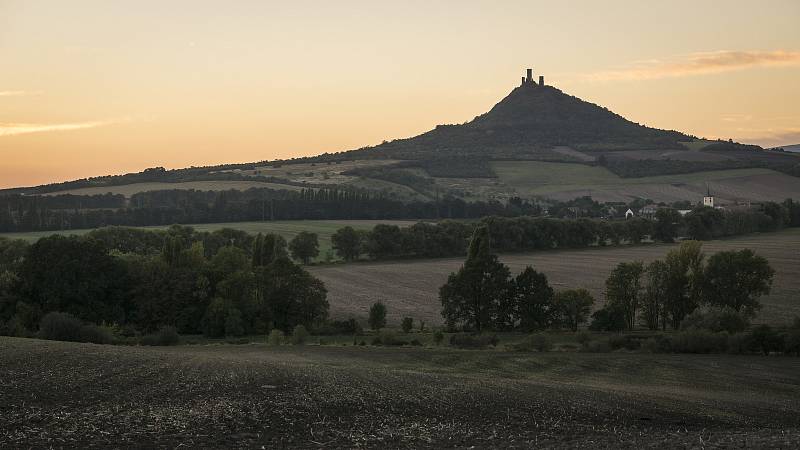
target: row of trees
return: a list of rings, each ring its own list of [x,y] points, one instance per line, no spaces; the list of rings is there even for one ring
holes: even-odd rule
[[[379,224],[369,231],[359,231],[347,226],[339,230],[332,237],[333,247],[339,256],[348,261],[367,255],[373,259],[458,256],[465,254],[469,238],[478,226],[487,225],[492,249],[502,252],[513,252],[628,244],[637,244],[648,238],[656,241],[673,242],[678,236],[686,236],[696,240],[702,240],[761,231],[770,231],[789,226],[800,226],[800,204],[788,200],[782,204],[766,203],[764,210],[722,211],[705,207],[698,208],[683,217],[674,209],[665,208],[657,211],[653,221],[638,217],[626,220],[564,219],[525,216],[517,217],[488,216],[477,223],[449,221],[434,223],[421,222],[409,227],[402,228],[395,225]]]
[[[491,252],[488,228],[484,225],[476,229],[471,241],[466,261],[458,272],[451,274],[439,293],[442,306],[442,314],[448,328],[463,328],[477,331],[492,330],[518,330],[531,331],[557,326],[565,326],[574,330],[587,318],[594,300],[587,290],[569,290],[556,293],[549,285],[545,275],[528,266],[517,277],[512,277],[509,268],[498,261],[497,256]]]
[[[606,306],[594,314],[594,328],[609,330],[634,329],[638,322],[652,330],[671,328],[679,330],[685,318],[701,307],[720,310],[727,309],[739,315],[745,320],[752,319],[761,307],[759,297],[769,293],[774,272],[767,260],[748,249],[718,252],[706,259],[699,241],[685,241],[679,247],[669,252],[664,260],[656,260],[646,265],[642,261],[620,263],[615,267],[606,281]]]
[[[277,220],[404,219],[477,218],[490,215],[511,216],[536,213],[537,209],[527,202],[468,201],[448,196],[434,201],[401,201],[388,194],[354,190],[330,189],[302,189],[298,191],[253,188],[243,191],[236,190],[220,191],[169,190],[136,193],[127,201],[123,196],[110,194],[91,196],[61,195],[47,197],[16,194],[0,196],[0,232],[61,230],[99,227],[111,225],[130,226],[168,225],[178,223],[204,223]]]
[[[136,248],[128,248],[130,243],[124,230],[115,236],[105,231],[100,238],[51,236],[28,245],[23,242],[0,239],[0,323],[8,334],[25,334],[36,329],[42,316],[53,311],[68,313],[83,321],[93,323],[115,323],[144,332],[156,330],[163,326],[175,326],[180,333],[203,333],[213,336],[265,333],[275,328],[290,332],[295,326],[316,327],[327,317],[328,306],[324,284],[288,259],[286,242],[278,235],[260,235],[237,241],[232,237],[209,253],[204,244],[212,236],[181,227],[175,227],[164,233],[134,232],[137,237],[158,237]],[[153,247],[159,239],[162,243],[161,249],[154,252]]]

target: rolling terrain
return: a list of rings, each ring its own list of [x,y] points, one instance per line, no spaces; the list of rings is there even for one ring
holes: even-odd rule
[[[89,195],[111,192],[127,195],[154,189],[193,189],[218,190],[263,187],[274,189],[328,188],[364,190],[383,194],[404,201],[430,201],[444,194],[471,200],[494,199],[504,201],[512,197],[565,200],[588,194],[600,201],[630,201],[640,197],[667,202],[682,200],[698,201],[708,182],[722,202],[778,200],[800,196],[800,155],[730,142],[702,140],[679,132],[646,127],[622,117],[601,106],[589,103],[551,86],[527,82],[515,88],[487,112],[464,124],[438,126],[424,134],[360,149],[290,160],[171,170],[156,167],[137,174],[95,178],[38,187],[4,190],[8,193]]]
[[[438,288],[445,283],[449,274],[457,270],[463,264],[463,258],[385,262],[370,262],[354,264],[312,267],[308,269],[326,284],[332,317],[341,318],[366,318],[369,307],[378,300],[387,305],[389,322],[396,324],[406,316],[432,324],[442,324],[441,306],[438,296]],[[512,273],[519,273],[527,264],[544,273],[555,290],[581,288],[587,288],[597,299],[595,309],[603,305],[604,281],[617,263],[638,260],[648,262],[662,257],[675,245],[653,245],[540,252],[524,254],[505,254],[500,256],[501,261],[510,266]],[[707,255],[717,251],[749,248],[768,259],[776,272],[771,294],[762,298],[763,307],[756,321],[783,325],[800,313],[800,229],[790,229],[781,232],[749,235],[726,240],[703,242],[703,249]]]
[[[44,447],[123,447],[404,448],[641,448],[650,447],[691,448],[743,447],[796,448],[800,443],[800,360],[795,358],[717,355],[658,355],[619,353],[533,353],[455,350],[446,348],[393,348],[341,346],[200,345],[159,348],[106,346],[0,337],[0,447],[17,448]]]

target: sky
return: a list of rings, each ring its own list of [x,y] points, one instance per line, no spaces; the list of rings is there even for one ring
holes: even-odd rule
[[[445,123],[463,123],[486,111],[515,87],[527,67],[561,90],[607,107],[635,122],[709,138],[722,138],[768,146],[800,144],[800,1],[561,1],[402,1],[352,0],[232,1],[0,0],[0,187],[27,186],[94,176],[132,172],[158,166],[170,168],[279,159],[352,149],[421,133]]]

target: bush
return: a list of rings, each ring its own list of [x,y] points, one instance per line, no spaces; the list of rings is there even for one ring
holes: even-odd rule
[[[516,346],[517,350],[528,351],[535,350],[539,352],[547,352],[551,351],[553,347],[553,343],[547,335],[541,333],[537,333],[526,337],[524,341]]]
[[[743,354],[749,352],[751,347],[750,338],[749,333],[736,333],[728,336],[728,353],[737,354]]]
[[[378,330],[386,326],[386,317],[387,309],[385,305],[379,302],[375,302],[370,308],[368,322],[370,326],[373,330]]]
[[[670,347],[673,352],[682,353],[698,353],[702,354],[715,353],[723,353],[727,351],[728,347],[728,334],[724,332],[716,333],[704,330],[689,330],[680,332],[670,337]]]
[[[387,331],[383,331],[374,337],[372,341],[372,345],[400,346],[409,344],[408,342],[397,338],[393,332]]]
[[[612,350],[607,340],[595,340],[588,343],[585,348],[585,351],[592,353],[606,353]]]
[[[617,350],[623,348],[627,350],[637,350],[641,347],[642,339],[635,336],[630,335],[626,335],[616,334],[618,335],[613,335],[608,338],[608,342],[609,346],[612,350]]]
[[[404,319],[403,317],[401,324],[401,328],[404,333],[408,333],[412,330],[413,326],[413,318],[409,317],[405,317]]]
[[[788,331],[784,337],[785,344],[784,347],[784,354],[791,355],[800,356],[800,328],[793,328]]]
[[[417,339],[413,339],[410,343],[410,345],[415,346],[422,346],[422,343]]]
[[[686,330],[694,329],[705,330],[716,332],[726,331],[730,334],[738,333],[746,330],[749,324],[747,319],[741,314],[730,308],[724,308],[722,309],[714,309],[707,311],[696,311],[685,317],[681,325],[681,329]]]
[[[282,345],[285,337],[284,332],[278,329],[273,329],[268,336],[267,341],[268,345],[277,346]],[[319,341],[322,343],[322,340]]]
[[[314,330],[314,334],[319,335],[339,335],[343,334],[352,335],[363,335],[363,330],[360,324],[353,318],[346,320],[334,321],[328,322],[318,327]]]
[[[652,353],[667,353],[672,352],[672,348],[670,339],[662,336],[657,336],[644,339],[641,343],[640,348],[643,352]]]
[[[169,346],[179,344],[180,338],[176,328],[172,326],[162,326],[158,332],[143,336],[140,340],[140,345],[151,346]]]
[[[579,332],[576,336],[576,340],[582,347],[586,347],[592,339],[591,335],[589,333],[585,332]]]
[[[307,329],[302,325],[296,325],[292,333],[291,340],[292,345],[301,345],[305,344],[309,336]]]
[[[617,305],[610,304],[596,311],[592,315],[592,321],[589,327],[590,330],[595,331],[606,331],[617,332],[625,330],[626,326],[626,322],[624,312]]]
[[[108,328],[91,324],[82,326],[79,331],[79,342],[85,342],[99,344],[111,344],[113,341],[113,334]]]
[[[437,346],[441,344],[444,339],[444,334],[442,331],[438,330],[434,332],[433,337],[434,341]]]
[[[761,352],[767,355],[774,351],[783,351],[784,343],[783,337],[769,326],[767,325],[760,325],[753,329],[750,334],[750,348],[752,351]]]
[[[466,333],[458,333],[452,335],[450,338],[450,345],[457,348],[466,349],[480,349],[485,348],[491,344],[494,348],[500,342],[496,335],[492,334],[480,334],[478,335]]]
[[[81,329],[83,326],[82,322],[71,314],[58,312],[49,312],[41,320],[38,335],[41,339],[78,342],[81,336]]]
[[[23,337],[28,337],[30,334],[29,330],[27,330],[22,322],[17,316],[14,316],[5,322],[0,321],[0,336]]]

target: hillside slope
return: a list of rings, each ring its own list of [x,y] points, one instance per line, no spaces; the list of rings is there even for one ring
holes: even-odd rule
[[[457,125],[441,125],[426,133],[415,137],[393,141],[370,148],[346,153],[366,157],[390,157],[400,159],[428,159],[449,156],[477,157],[495,159],[544,153],[555,146],[567,146],[583,150],[668,149],[682,148],[680,142],[694,139],[682,133],[649,128],[630,121],[602,107],[569,95],[554,87],[524,84],[514,89],[488,112],[465,124]]]

